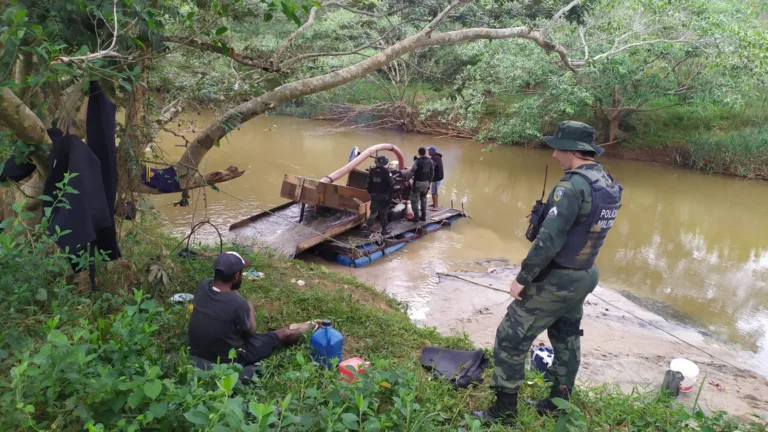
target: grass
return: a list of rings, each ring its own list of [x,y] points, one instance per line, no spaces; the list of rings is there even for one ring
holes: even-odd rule
[[[473,344],[465,337],[444,337],[433,329],[416,326],[409,319],[402,304],[351,277],[327,271],[326,267],[264,255],[247,254],[265,277],[245,282],[241,290],[255,305],[258,328],[262,331],[316,318],[330,318],[345,337],[344,357],[360,356],[373,364],[352,386],[339,381],[337,372],[318,368],[309,360],[308,339],[296,347],[281,351],[264,362],[260,380],[248,387],[238,387],[231,398],[233,366],[222,366],[211,372],[200,372],[162,355],[176,352],[185,358],[187,308],[164,303],[174,292],[193,292],[199,280],[210,276],[212,263],[210,255],[189,259],[176,257],[179,241],[162,233],[155,223],[125,226],[122,246],[127,263],[101,264],[98,283],[102,292],[94,295],[70,290],[60,290],[57,297],[23,307],[2,303],[0,309],[5,318],[0,354],[0,429],[15,424],[14,429],[110,430],[151,429],[182,430],[390,430],[395,431],[482,430],[470,411],[487,407],[493,400],[488,384],[493,369],[486,370],[484,384],[460,391],[421,368],[417,358],[425,345],[471,350]],[[699,410],[693,413],[653,391],[625,394],[610,386],[580,388],[574,395],[568,415],[557,421],[539,417],[531,408],[521,406],[518,430],[620,431],[675,430],[765,431],[765,425],[738,423],[719,412],[709,417]],[[549,391],[540,374],[529,373],[521,393],[521,401],[543,397]],[[8,343],[11,333],[27,336],[27,342]],[[161,275],[149,282],[148,272]],[[196,250],[214,252],[211,248],[201,246]],[[504,430],[499,426],[484,430]]]
[[[717,135],[700,133],[692,137],[689,142],[689,151],[687,157],[681,163],[696,169],[721,174],[729,174],[742,177],[768,179],[768,126],[746,128]]]

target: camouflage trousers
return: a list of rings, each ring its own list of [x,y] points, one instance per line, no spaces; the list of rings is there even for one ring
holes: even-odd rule
[[[416,218],[426,215],[427,205],[427,194],[430,186],[430,182],[414,182],[412,189],[411,198],[411,204],[413,213]]]
[[[543,280],[527,285],[521,294],[522,300],[513,301],[497,330],[494,352],[494,361],[495,367],[491,387],[495,392],[517,393],[524,379],[526,359],[532,344],[539,334],[546,330],[554,351],[554,361],[547,371],[553,381],[553,389],[565,385],[570,392],[573,388],[580,363],[580,324],[583,314],[583,305],[587,295],[593,291],[598,281],[598,269],[594,265],[591,269],[585,270],[553,269]]]
[[[382,228],[382,231],[386,230],[388,224],[388,220],[387,218],[391,201],[389,197],[384,197],[372,196],[370,208],[370,215],[366,223],[369,227],[372,225],[377,216]]]

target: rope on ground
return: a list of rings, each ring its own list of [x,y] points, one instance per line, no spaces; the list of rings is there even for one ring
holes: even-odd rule
[[[594,293],[590,294],[612,307],[635,318],[636,319],[664,333],[680,342],[705,354],[710,357],[719,361],[724,364],[728,365],[744,373],[752,373],[703,349],[693,344],[654,324],[614,304],[609,301],[602,298]],[[468,283],[492,290],[509,294],[509,291],[487,285],[456,275],[445,273],[436,273],[440,276],[445,276],[450,277],[464,281]]]
[[[751,374],[751,372],[746,370],[727,361],[685,340],[662,328],[608,301],[593,293],[590,295],[592,295],[612,307],[627,314],[648,325],[683,343],[688,346],[697,350],[709,356],[742,372]]]
[[[463,277],[457,275],[446,273],[437,273],[438,276],[443,276],[450,277],[464,281],[468,283],[476,285],[485,288],[504,293],[509,294],[509,290],[502,289],[479,283]]]

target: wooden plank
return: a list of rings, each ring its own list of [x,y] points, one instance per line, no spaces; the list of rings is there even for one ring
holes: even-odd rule
[[[281,189],[281,197],[310,205],[320,205],[333,208],[350,211],[360,214],[367,213],[368,208],[364,205],[370,201],[370,195],[364,190],[340,185],[324,183],[312,179],[294,175],[286,174]]]
[[[240,228],[249,224],[261,218],[270,214],[278,211],[283,210],[295,204],[292,200],[286,203],[268,210],[269,211],[263,211],[247,218],[234,223],[229,226],[230,231]]]
[[[362,223],[365,220],[363,215],[357,215],[352,219],[340,223],[322,232],[322,235],[316,235],[308,239],[301,242],[298,246],[296,252],[299,253],[304,251],[318,244],[328,240],[328,237],[334,238],[338,235],[347,231]]]
[[[443,214],[435,215],[428,219],[432,222],[440,222],[450,218],[461,214],[461,212],[457,210],[451,211],[449,210]]]
[[[298,179],[298,183],[295,190],[294,195],[294,201],[300,202],[301,200],[301,194],[303,187],[305,179],[303,177]]]

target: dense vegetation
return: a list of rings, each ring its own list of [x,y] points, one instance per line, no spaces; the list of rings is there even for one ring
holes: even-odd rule
[[[123,225],[123,249],[127,262],[100,263],[99,293],[89,293],[67,278],[68,261],[45,237],[35,241],[34,228],[26,228],[19,216],[2,222],[7,231],[0,235],[0,263],[4,270],[0,283],[0,312],[5,320],[0,335],[0,430],[231,430],[254,431],[277,430],[391,431],[484,430],[470,413],[489,404],[492,395],[486,384],[460,391],[445,382],[434,378],[418,364],[418,355],[424,345],[471,349],[467,339],[441,336],[433,330],[414,326],[399,303],[352,278],[332,273],[323,267],[261,255],[250,255],[255,267],[266,274],[264,278],[246,281],[242,292],[256,305],[258,328],[263,330],[318,317],[330,317],[345,336],[345,357],[361,356],[373,364],[352,386],[339,380],[338,372],[324,370],[309,360],[307,339],[296,348],[284,350],[263,363],[260,378],[247,387],[237,383],[238,366],[222,365],[207,373],[187,365],[186,336],[187,307],[165,301],[175,292],[190,292],[200,279],[211,276],[212,257],[203,255],[191,259],[176,257],[183,243],[160,233],[154,223],[144,222]],[[741,431],[766,431],[765,426],[735,422],[724,413],[705,414],[697,408],[693,413],[652,391],[623,394],[617,389],[606,386],[580,389],[575,395],[569,414],[558,421],[538,417],[531,408],[521,408],[520,430]],[[548,391],[541,375],[531,374],[523,388],[524,399],[541,397]],[[300,279],[306,282],[302,287],[291,281]]]

